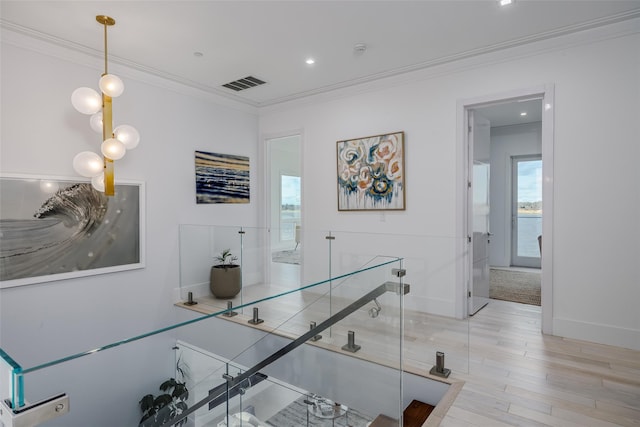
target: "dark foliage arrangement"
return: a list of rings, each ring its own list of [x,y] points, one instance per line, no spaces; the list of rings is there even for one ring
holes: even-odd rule
[[[150,427],[161,426],[181,414],[188,409],[187,401],[189,393],[184,382],[180,382],[172,377],[161,384],[159,388],[163,393],[156,397],[152,394],[145,395],[139,402],[143,415],[139,425],[142,427]],[[181,426],[188,421],[184,419],[174,425]]]

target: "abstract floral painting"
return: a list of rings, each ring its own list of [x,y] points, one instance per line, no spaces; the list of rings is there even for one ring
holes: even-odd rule
[[[195,156],[196,190],[196,203],[201,204],[224,203],[250,203],[250,178],[249,157],[196,151]]]
[[[404,131],[394,133],[337,142],[338,211],[374,210],[405,210],[404,135]]]

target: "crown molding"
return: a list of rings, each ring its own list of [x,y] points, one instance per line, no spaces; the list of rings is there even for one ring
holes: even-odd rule
[[[339,97],[349,93],[367,91],[366,87],[382,87],[396,84],[395,79],[405,81],[419,72],[438,75],[449,69],[459,70],[506,59],[514,56],[526,56],[556,49],[569,43],[573,45],[589,43],[601,39],[639,32],[640,8],[630,11],[546,32],[451,55],[420,63],[330,85],[319,88],[261,102],[252,101],[213,87],[208,86],[115,56],[110,56],[110,64],[120,66],[119,74],[138,80],[188,95],[206,99],[216,103],[256,114],[258,110],[299,101],[306,103],[312,98],[324,95]],[[55,37],[0,19],[0,27],[3,31],[1,41],[101,70],[103,53],[79,44]],[[571,40],[570,36],[580,34],[581,40]]]
[[[122,77],[125,77],[183,94],[206,100],[221,105],[253,114],[257,114],[257,104],[215,88],[208,87],[189,80],[109,54],[109,69]],[[104,65],[104,53],[77,43],[55,37],[27,28],[0,19],[1,41],[4,43],[70,62],[102,72]]]
[[[259,104],[260,113],[290,108],[295,105],[304,105],[394,87],[414,81],[429,79],[448,74],[472,69],[519,58],[523,58],[606,40],[640,33],[640,9],[626,13],[541,34],[441,58],[419,64],[337,84]]]

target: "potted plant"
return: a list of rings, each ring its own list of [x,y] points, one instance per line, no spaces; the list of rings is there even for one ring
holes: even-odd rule
[[[227,299],[235,297],[241,291],[241,272],[240,265],[235,264],[238,258],[232,254],[230,249],[226,249],[213,259],[218,263],[211,267],[210,278],[210,289],[214,296],[218,298]]]
[[[150,427],[161,426],[168,422],[188,409],[187,401],[189,394],[185,383],[171,378],[161,384],[159,388],[164,393],[157,396],[157,397],[152,394],[145,395],[139,402],[143,415],[139,425],[142,427]],[[175,424],[175,426],[181,426],[187,423],[186,418]]]

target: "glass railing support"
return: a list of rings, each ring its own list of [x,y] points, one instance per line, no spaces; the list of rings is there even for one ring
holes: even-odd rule
[[[23,373],[22,368],[13,358],[0,348],[0,385],[3,389],[0,389],[0,400],[8,400],[8,405],[12,408],[19,408],[25,405],[24,394]]]
[[[0,401],[0,420],[4,427],[33,427],[69,412],[69,397],[64,393],[41,401],[14,409],[7,406],[6,402]]]
[[[409,293],[410,289],[410,285],[406,283],[400,283],[388,281],[374,289],[307,332],[244,372],[234,377],[228,374],[222,376],[226,381],[228,390],[239,386],[246,380],[257,374],[262,369],[279,359],[293,350],[345,318],[375,299],[387,292],[392,292],[398,295],[405,295]],[[208,404],[220,395],[217,393],[213,393],[190,406],[188,410],[183,412],[178,416],[160,427],[169,427],[178,423],[205,405]]]

